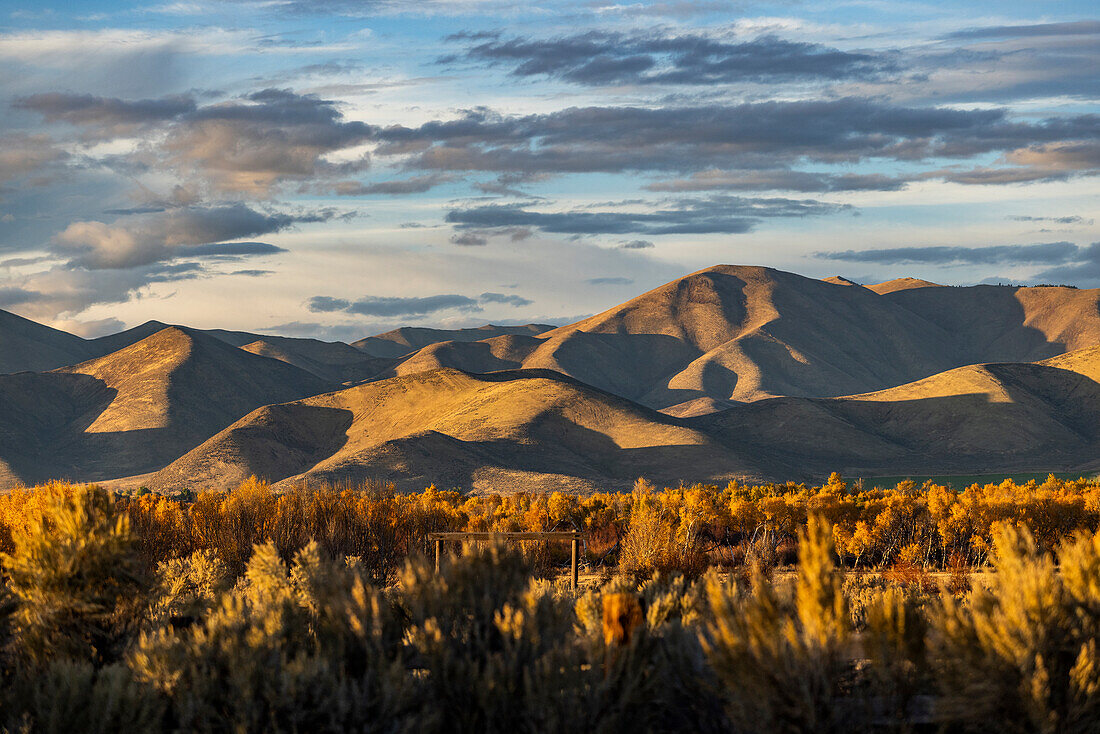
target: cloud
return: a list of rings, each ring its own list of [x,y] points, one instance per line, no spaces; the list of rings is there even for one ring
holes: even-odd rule
[[[853,53],[810,43],[790,41],[767,35],[750,41],[729,42],[695,34],[669,34],[665,33],[627,34],[602,31],[590,31],[585,33],[548,39],[516,38],[509,39],[491,38],[467,48],[461,55],[444,57],[440,62],[451,63],[459,60],[510,65],[512,75],[522,77],[543,75],[585,85],[640,84],[710,84],[741,82],[769,82],[803,80],[834,80],[848,78],[874,78],[895,70],[895,61],[888,56]]]
[[[1066,180],[1072,175],[1066,171],[1052,171],[1048,169],[1040,168],[1008,167],[1001,168],[989,167],[978,167],[967,170],[944,170],[931,172],[924,175],[925,178],[941,178],[946,181],[966,185],[1001,185]]]
[[[321,296],[311,298],[307,306],[310,311],[322,313],[340,311],[361,315],[381,317],[420,316],[439,311],[453,309],[465,311],[478,311],[481,307],[476,299],[456,294],[442,294],[433,296],[419,297],[386,297],[368,296],[355,301]]]
[[[1077,224],[1085,224],[1089,225],[1093,224],[1094,220],[1075,215],[1054,217],[1048,216],[1010,215],[1005,219],[1022,222],[1047,223],[1064,224],[1070,225]]]
[[[137,163],[195,176],[216,192],[242,193],[260,197],[270,195],[275,187],[286,181],[309,181],[364,170],[370,163],[365,155],[340,163],[330,162],[326,156],[368,142],[374,129],[360,121],[345,121],[333,101],[281,89],[265,89],[235,99],[198,106],[192,97],[178,96],[131,101],[87,95],[49,93],[22,98],[18,104],[51,120],[63,120],[84,129],[85,135],[108,139],[132,133],[136,127],[149,127],[163,132],[163,142],[158,142],[158,153],[145,160],[136,154]]]
[[[50,325],[55,328],[89,339],[116,333],[126,328],[126,324],[117,318],[109,317],[104,319],[92,320],[76,320],[72,319],[54,320]]]
[[[906,247],[857,251],[853,250],[834,252],[818,252],[813,255],[822,259],[883,264],[936,264],[941,265],[968,264],[1045,264],[1064,263],[1078,259],[1084,252],[1071,242],[1053,242],[1024,245],[1004,245],[980,247],[956,247],[948,246]]]
[[[686,178],[658,182],[645,186],[647,190],[673,192],[728,190],[733,191],[756,191],[777,190],[802,192],[877,191],[896,191],[905,188],[907,183],[905,179],[879,174],[828,174],[786,169],[732,170],[709,169],[696,172]]]
[[[489,171],[528,175],[554,173],[768,169],[809,161],[837,164],[876,158],[915,162],[932,158],[967,158],[998,151],[1024,157],[1022,150],[1039,145],[1053,146],[1040,152],[1048,157],[1060,155],[1080,155],[1100,134],[1100,116],[1088,115],[1024,122],[1011,120],[1004,109],[954,109],[943,107],[907,107],[859,98],[747,103],[737,105],[570,108],[544,114],[508,117],[484,109],[468,111],[455,120],[427,122],[415,128],[394,125],[377,131],[377,156],[403,156],[408,167],[440,171]],[[827,181],[831,189],[895,186],[888,178],[837,178]]]
[[[391,297],[367,296],[354,301],[327,296],[315,296],[308,301],[307,308],[314,313],[330,313],[339,312],[384,318],[391,318],[426,315],[442,311],[451,310],[463,312],[481,312],[483,304],[501,304],[517,307],[534,303],[520,296],[486,292],[476,298],[455,294],[444,294],[421,297]]]
[[[221,241],[278,232],[299,222],[323,220],[324,216],[316,214],[294,215],[282,213],[263,213],[240,203],[213,207],[187,207],[156,214],[125,217],[111,224],[95,221],[75,221],[53,239],[51,247],[55,254],[69,258],[70,265],[91,269],[130,268],[184,256],[249,255],[270,254],[284,250],[268,244],[255,242],[226,244]]]
[[[1065,283],[1093,287],[1100,287],[1100,242],[1095,242],[1086,247],[1080,248],[1074,262],[1056,266],[1042,271],[1034,276],[1036,281],[1050,283]]]
[[[240,269],[228,273],[229,275],[233,275],[249,277],[261,277],[273,274],[275,271],[259,269]]]
[[[454,176],[435,174],[431,174],[400,180],[385,181],[367,184],[356,181],[346,181],[337,183],[333,187],[334,193],[344,196],[385,195],[405,195],[425,192],[439,185],[455,180]]]
[[[201,263],[186,262],[182,263],[157,263],[126,269],[91,270],[67,265],[58,265],[47,270],[18,277],[9,281],[12,285],[3,287],[22,291],[18,303],[9,303],[20,314],[33,319],[51,321],[62,315],[79,313],[94,305],[124,303],[141,294],[141,289],[152,284],[167,283],[196,279],[206,274]]]
[[[86,94],[42,93],[21,98],[15,101],[15,108],[30,110],[39,113],[48,121],[63,121],[86,128],[91,135],[105,138],[118,137],[131,134],[143,127],[176,119],[197,109],[195,98],[185,95],[170,96],[154,99],[130,100],[102,97]]]
[[[14,181],[32,174],[42,175],[47,170],[69,159],[69,154],[58,147],[50,137],[40,134],[15,133],[0,137],[0,182]]]
[[[369,164],[366,156],[342,165],[325,161],[325,155],[363,143],[371,137],[372,127],[362,122],[345,122],[333,102],[310,95],[299,95],[288,90],[268,89],[247,95],[244,99],[202,107],[180,118],[172,127],[164,145],[174,165],[202,176],[218,191],[247,193],[258,196],[267,195],[279,183],[290,180],[312,180],[323,176],[364,169]]]
[[[490,292],[484,292],[478,299],[482,303],[504,304],[519,307],[532,304],[533,301],[514,294],[505,294]]]
[[[481,235],[474,232],[462,232],[453,234],[450,238],[450,242],[460,246],[483,246],[487,245],[488,241],[487,237]]]
[[[29,257],[25,258],[21,257],[9,258],[0,261],[0,268],[22,267],[42,263],[54,259],[49,256],[39,256],[37,257]]]
[[[366,17],[378,15],[396,15],[445,16],[476,12],[488,12],[487,6],[500,5],[504,8],[514,7],[513,3],[505,3],[500,0],[465,0],[458,2],[451,0],[283,0],[257,3],[253,0],[220,0],[226,3],[244,5],[288,15],[313,15],[359,17]]]
[[[588,279],[584,282],[594,285],[629,285],[634,283],[633,279],[622,277],[599,277]]]
[[[284,336],[319,339],[330,341],[341,341],[348,343],[355,341],[372,332],[372,326],[359,321],[329,325],[316,322],[308,322],[294,321],[256,329],[257,332]],[[378,323],[375,332],[380,332],[392,327],[391,324]]]
[[[197,245],[183,246],[176,248],[173,254],[177,257],[226,257],[259,256],[285,253],[289,250],[268,243],[258,242],[232,242],[230,243],[208,243]]]
[[[1055,36],[1080,35],[1100,35],[1100,21],[1090,20],[1040,24],[1020,25],[1007,25],[966,29],[949,34],[946,38],[965,39],[1012,38],[1029,38]]]
[[[0,286],[0,308],[9,308],[9,307],[39,300],[44,297],[42,293],[18,287],[4,286]]]
[[[485,205],[449,211],[445,218],[447,222],[463,227],[491,228],[502,227],[532,227],[546,232],[564,234],[645,234],[652,235],[720,233],[733,234],[749,232],[764,218],[818,216],[850,210],[851,206],[832,204],[818,201],[777,198],[749,198],[729,196],[717,196],[706,199],[685,199],[661,203],[661,208],[643,212],[627,210],[597,212],[580,210],[561,212],[542,212],[523,208],[522,204],[506,205]]]
[[[619,249],[647,249],[652,248],[655,246],[653,242],[646,240],[637,239],[623,242],[619,245]]]

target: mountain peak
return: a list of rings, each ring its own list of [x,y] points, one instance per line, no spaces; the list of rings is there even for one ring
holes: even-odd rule
[[[863,285],[854,281],[839,275],[824,278],[822,281],[837,285],[862,287]]]
[[[944,286],[933,282],[921,279],[909,277],[902,277],[896,279],[877,284],[867,285],[867,288],[881,295],[904,290],[909,290],[921,288],[938,288]]]

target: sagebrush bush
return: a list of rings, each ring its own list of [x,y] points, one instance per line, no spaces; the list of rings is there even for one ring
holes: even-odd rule
[[[729,716],[736,730],[751,732],[797,731],[849,731],[854,715],[850,706],[840,704],[843,698],[842,684],[850,667],[847,646],[851,631],[851,619],[843,589],[843,578],[834,566],[831,528],[822,519],[812,519],[800,545],[800,559],[794,598],[785,598],[757,571],[749,589],[710,576],[706,581],[710,613],[700,632],[706,656],[724,685]]]
[[[952,549],[940,589],[930,589],[936,553],[912,539],[939,510],[912,511],[921,495],[913,488],[878,499],[888,570],[845,573],[839,564],[855,512],[837,476],[813,496],[730,488],[745,522],[769,524],[765,536],[796,539],[798,567],[723,574],[713,568],[700,578],[658,567],[639,579],[641,564],[577,593],[532,574],[532,555],[500,544],[470,545],[435,568],[408,538],[425,527],[505,527],[595,522],[629,535],[628,523],[614,524],[636,512],[640,529],[655,516],[667,548],[702,547],[700,527],[716,538],[721,504],[704,489],[642,490],[620,505],[574,502],[564,495],[492,500],[433,490],[404,499],[378,491],[358,498],[347,490],[280,495],[254,481],[238,496],[213,493],[187,509],[160,498],[119,499],[99,489],[61,485],[0,499],[11,551],[0,558],[0,728],[10,731],[381,732],[654,732],[949,731],[1087,732],[1100,730],[1100,536],[1086,527],[1052,542],[1070,520],[1029,508],[1043,540],[1013,523],[990,525],[992,569],[968,592],[970,566]],[[384,528],[357,540],[346,536],[368,526]],[[944,547],[956,547],[959,538],[945,534]]]
[[[1005,523],[995,530],[993,576],[989,587],[975,590],[965,604],[947,593],[942,598],[942,607],[934,616],[932,642],[941,694],[940,709],[944,719],[965,722],[970,728],[988,731],[1053,732],[1089,732],[1100,726],[1100,659],[1097,648],[1100,637],[1100,535],[1078,535],[1060,548],[1061,574],[1050,553],[1039,551],[1030,533]]]
[[[131,626],[137,622],[143,600],[144,586],[127,515],[119,510],[110,494],[97,487],[67,487],[56,485],[45,490],[38,510],[26,516],[24,525],[14,528],[12,553],[0,556],[7,579],[7,588],[17,603],[11,619],[15,655],[30,665],[42,665],[61,656],[98,663],[110,663],[119,657]]]

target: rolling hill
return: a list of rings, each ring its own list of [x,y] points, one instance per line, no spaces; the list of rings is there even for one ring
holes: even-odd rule
[[[4,461],[8,483],[39,481],[55,477],[95,480],[126,476],[159,469],[236,419],[261,405],[311,395],[330,389],[331,384],[290,365],[246,352],[200,332],[170,326],[112,354],[51,372],[0,376],[0,461]]]
[[[403,357],[427,346],[441,342],[474,342],[505,335],[534,336],[551,330],[555,327],[542,324],[531,324],[520,326],[500,326],[489,324],[481,327],[452,330],[423,328],[419,327],[403,327],[381,334],[365,338],[352,343],[352,346],[372,356],[390,358]]]
[[[838,277],[825,282],[767,268],[721,265],[686,276],[585,320],[530,337],[433,344],[405,358],[393,374],[448,367],[477,372],[519,368],[555,370],[584,382],[673,415],[695,415],[773,396],[828,397],[886,389],[960,366],[990,361],[1033,361],[1100,343],[1100,291],[1063,288],[1028,288],[985,286],[953,288],[907,278],[864,288]]]
[[[0,309],[0,374],[28,371],[45,371],[86,359],[94,353],[85,339],[29,320]]]
[[[374,382],[287,404],[257,409],[142,483],[156,489],[203,486],[227,486],[255,474],[276,482],[336,482],[372,479],[394,481],[402,489],[421,489],[431,483],[490,491],[626,488],[640,475],[671,482],[689,475],[723,482],[735,476],[756,476],[760,473],[733,451],[681,422],[552,372],[517,371],[478,376],[445,369]]]
[[[394,366],[396,360],[370,356],[351,346],[341,342],[325,342],[313,339],[290,338],[266,336],[240,346],[244,351],[282,361],[295,366],[325,380],[336,383],[356,382],[374,377]]]
[[[142,483],[158,489],[204,486],[230,486],[253,474],[286,484],[356,482],[368,479],[391,481],[406,490],[434,484],[486,491],[567,488],[577,491],[625,488],[636,475],[673,483],[679,480],[723,483],[732,477],[779,480],[816,478],[835,470],[854,475],[1074,470],[1088,466],[1100,452],[1100,348],[1092,348],[1040,363],[996,363],[966,366],[888,390],[834,398],[779,397],[738,404],[707,416],[674,418],[549,371],[516,370],[476,375],[445,368],[374,382],[288,404],[264,407],[250,414]]]
[[[697,419],[693,425],[749,456],[765,453],[775,462],[787,465],[792,473],[815,474],[837,470],[853,474],[972,473],[1018,470],[1080,470],[1092,463],[1100,448],[1100,348],[1091,348],[1039,363],[993,363],[960,367],[922,380],[878,392],[827,399],[782,397],[747,404]]]
[[[865,475],[1069,470],[1100,464],[1100,291],[1064,287],[942,286],[909,277],[866,286],[838,276],[822,281],[761,267],[722,265],[693,273],[580,322],[557,328],[536,325],[456,330],[404,328],[349,344],[221,330],[202,331],[150,322],[112,336],[85,340],[0,312],[0,341],[7,366],[80,362],[72,367],[0,375],[0,486],[59,477],[165,488],[233,483],[254,473],[283,483],[383,479],[411,489],[431,483],[490,491],[548,488],[623,488],[641,474],[657,481],[808,478],[836,470]]]

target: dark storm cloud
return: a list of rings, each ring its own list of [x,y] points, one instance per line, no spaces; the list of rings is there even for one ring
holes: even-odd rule
[[[647,249],[655,247],[653,242],[646,240],[637,239],[623,242],[619,246],[620,249]]]
[[[895,63],[890,57],[847,52],[811,43],[793,42],[768,35],[751,41],[727,42],[700,35],[626,34],[591,30],[585,33],[548,39],[516,38],[504,40],[493,38],[468,48],[460,55],[444,57],[440,62],[449,63],[462,60],[512,66],[511,74],[522,77],[543,75],[587,85],[630,84],[710,84],[745,81],[764,82],[879,77],[882,73],[895,70]]]
[[[486,205],[449,211],[445,220],[461,227],[489,228],[506,227],[532,227],[546,232],[564,234],[639,234],[660,235],[665,234],[744,233],[749,231],[764,218],[825,215],[847,210],[851,207],[810,200],[798,200],[778,198],[751,198],[721,196],[704,199],[663,202],[663,208],[645,212],[627,211],[592,211],[542,212],[526,209],[521,205]]]
[[[1005,245],[982,247],[956,247],[950,246],[906,247],[857,251],[853,250],[834,252],[816,252],[815,256],[822,259],[883,264],[1048,264],[1065,263],[1079,259],[1086,252],[1069,241],[1024,245]]]

